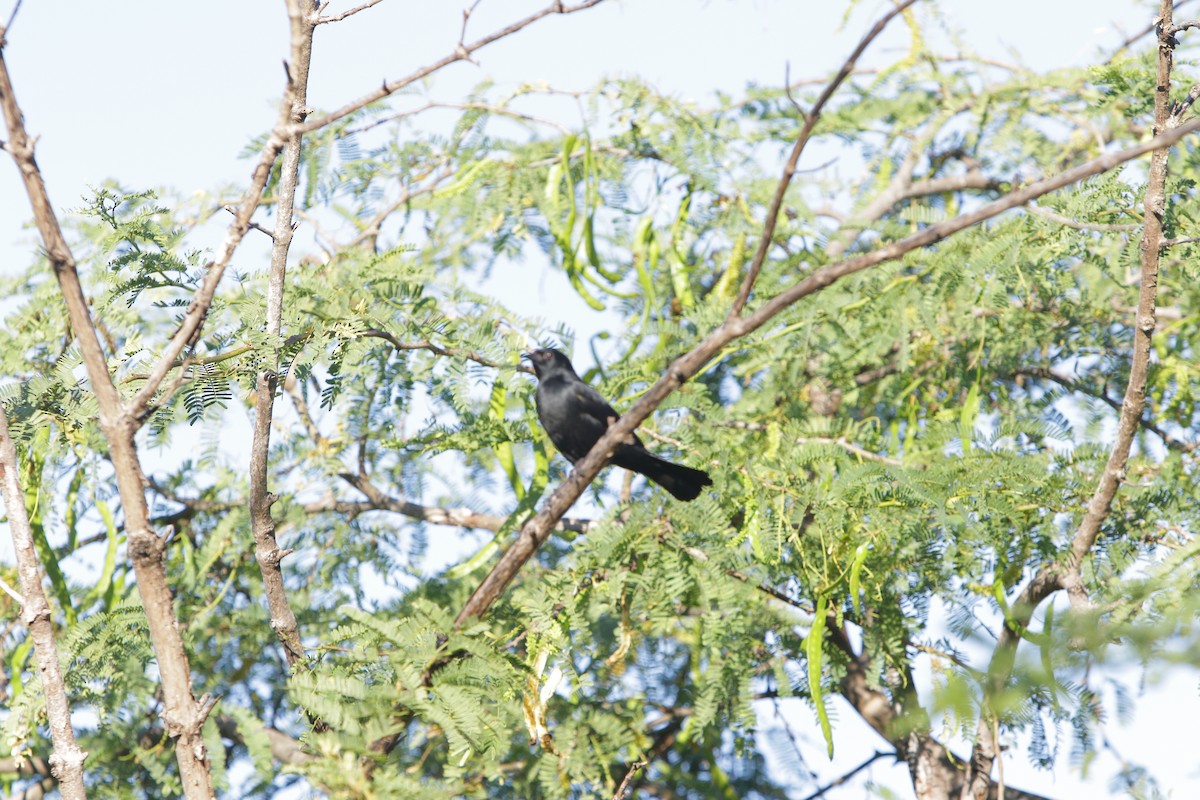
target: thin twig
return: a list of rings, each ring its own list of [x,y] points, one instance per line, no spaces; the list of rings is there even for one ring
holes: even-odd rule
[[[914,4],[915,0],[904,0],[877,21],[862,39],[818,97],[810,111],[804,115],[804,123],[794,145],[766,214],[763,231],[748,272],[729,313],[731,319],[740,315],[748,300],[770,247],[784,198],[804,149],[807,144],[825,106],[845,80],[851,75],[858,60],[872,42],[886,27],[891,20]]]
[[[437,345],[426,339],[412,342],[406,342],[385,331],[378,329],[367,329],[360,332],[359,336],[383,339],[399,351],[425,350],[444,357],[460,358],[471,361],[490,368],[511,370],[529,374],[533,374],[532,369],[519,364],[515,365],[496,362],[477,352],[458,348],[445,348]]]
[[[805,797],[804,800],[815,800],[823,796],[829,791],[846,783],[859,773],[880,759],[888,757],[895,757],[895,753],[891,753],[882,751],[876,751],[873,755],[849,771],[820,788],[811,794]]]
[[[458,43],[452,53],[402,78],[384,83],[377,89],[353,101],[334,111],[296,126],[302,134],[320,129],[400,90],[455,62],[469,60],[471,54],[490,44],[513,34],[549,15],[574,13],[586,10],[600,4],[605,0],[588,0],[573,6],[566,6],[560,0],[547,7],[469,44]]]
[[[631,783],[637,772],[647,766],[648,762],[644,760],[638,760],[631,763],[622,781],[613,796],[613,800],[624,800]]]
[[[1031,213],[1073,229],[1082,230],[1108,232],[1132,232],[1138,230],[1141,226],[1135,223],[1098,223],[1076,220],[1043,207],[1035,205],[1029,205],[1026,210]]]
[[[360,12],[368,9],[383,1],[381,0],[370,0],[362,4],[335,15],[325,16],[319,17],[312,21],[313,26],[318,25],[337,22],[341,21]]]
[[[799,437],[794,441],[798,444],[812,443],[837,446],[862,459],[890,466],[899,467],[904,466],[902,461],[875,453],[851,442],[843,436],[835,437]]]
[[[15,20],[22,5],[23,0],[16,0],[13,8],[4,26],[0,31],[0,47],[2,47],[7,34],[10,33]]]

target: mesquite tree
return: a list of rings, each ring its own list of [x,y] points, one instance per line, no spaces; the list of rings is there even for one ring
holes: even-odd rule
[[[904,761],[919,799],[1041,796],[1003,784],[1002,749],[1016,742],[1049,770],[1064,739],[1083,762],[1103,746],[1110,664],[1196,661],[1196,251],[1194,86],[1174,70],[1173,53],[1197,35],[1166,0],[1143,35],[1089,69],[1048,74],[934,48],[936,15],[912,0],[890,4],[828,77],[694,106],[633,79],[607,80],[580,98],[578,118],[546,118],[541,84],[417,104],[400,90],[548,17],[586,14],[603,0],[552,5],[478,39],[464,31],[447,56],[327,113],[310,108],[306,90],[317,25],[364,20],[378,0],[342,12],[287,0],[290,46],[277,123],[257,140],[244,194],[205,207],[117,184],[97,189],[65,225],[22,118],[20,68],[0,58],[6,148],[25,186],[42,244],[23,273],[6,277],[0,468],[19,569],[5,569],[3,776],[28,797],[57,785],[64,797],[269,796],[298,781],[332,797],[781,797],[820,794],[798,749],[769,771],[758,720],[771,705],[837,747],[836,707],[855,712],[878,734],[878,756]],[[570,472],[537,426],[523,350],[535,343],[571,349],[593,383],[625,413]],[[715,485],[693,503],[680,504],[638,478],[599,473],[611,448],[637,426],[652,447],[710,472]],[[566,320],[553,308],[509,308],[486,289],[503,281],[535,286],[543,264],[595,315]],[[909,48],[883,68],[862,69],[861,56],[901,17],[911,33]],[[212,213],[231,220],[218,247],[195,247],[196,228]],[[1153,771],[1129,764],[1120,777],[1135,797],[1154,792]],[[269,259],[232,266],[246,236],[266,236]],[[816,141],[843,166],[808,164]],[[448,127],[419,125],[434,110],[455,115]],[[591,512],[566,516],[590,484]]]

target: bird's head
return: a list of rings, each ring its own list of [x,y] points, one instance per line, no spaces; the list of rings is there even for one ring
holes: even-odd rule
[[[575,373],[570,361],[564,353],[552,348],[541,348],[522,354],[523,358],[531,362],[536,375],[540,380],[547,375],[555,372],[564,371],[572,375]]]

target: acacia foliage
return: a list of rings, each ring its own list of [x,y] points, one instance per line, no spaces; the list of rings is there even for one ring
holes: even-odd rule
[[[643,481],[597,485],[594,519],[556,534],[487,617],[455,631],[452,620],[493,559],[563,470],[532,416],[532,382],[517,360],[530,339],[571,348],[592,382],[621,408],[729,311],[776,184],[776,164],[797,130],[797,111],[785,93],[761,88],[700,108],[623,79],[596,86],[565,134],[536,122],[542,87],[505,94],[485,84],[445,124],[421,128],[389,106],[368,107],[307,139],[299,206],[315,237],[289,273],[281,337],[263,334],[265,277],[250,263],[219,291],[182,389],[152,415],[140,446],[162,460],[147,478],[157,524],[172,530],[167,561],[197,686],[223,698],[207,729],[217,782],[234,796],[268,796],[297,779],[338,797],[611,797],[633,762],[650,762],[634,781],[661,796],[783,797],[811,789],[800,752],[773,749],[791,771],[766,771],[756,709],[777,702],[838,745],[837,695],[853,660],[897,710],[885,746],[912,732],[973,735],[983,706],[990,647],[1024,581],[1063,554],[1100,474],[1129,362],[1143,174],[1136,164],[827,288],[732,346],[646,426],[655,448],[710,471],[715,487],[694,504],[673,503]],[[752,303],[759,304],[813,269],[912,232],[1026,181],[1145,135],[1154,67],[1146,54],[1052,75],[929,52],[920,36],[894,66],[850,80],[821,121],[815,145],[837,162],[803,175],[791,190]],[[95,412],[53,283],[40,261],[8,281],[2,391],[22,453],[30,513],[52,591],[93,797],[162,797],[180,790],[156,711],[157,687],[148,637],[123,551],[122,521]],[[1064,746],[1082,767],[1100,750],[1107,721],[1105,663],[1123,658],[1195,662],[1195,517],[1196,245],[1184,241],[1167,250],[1160,292],[1163,314],[1138,450],[1084,573],[1099,615],[1079,620],[1051,601],[1024,635],[1014,678],[990,702],[999,726],[1049,769]],[[123,391],[133,393],[200,279],[195,207],[112,185],[87,200],[75,218],[74,236],[110,360]],[[258,373],[280,347],[290,412],[275,431],[271,466],[288,589],[311,659],[289,675],[269,623],[250,535],[243,431]],[[47,751],[28,642],[14,625],[3,640],[10,706],[3,746],[10,754]],[[545,264],[595,313],[585,320],[561,319],[554,306],[509,309],[488,291],[502,281],[534,287]],[[1196,150],[1187,143],[1172,157],[1166,237],[1191,237]],[[1152,774],[1131,765],[1120,778],[1135,797],[1153,792]],[[272,732],[298,738],[306,756],[277,759]],[[461,506],[473,510],[472,530],[430,522]],[[934,684],[918,703],[912,675],[930,663]],[[398,732],[398,746],[387,756],[371,745]]]

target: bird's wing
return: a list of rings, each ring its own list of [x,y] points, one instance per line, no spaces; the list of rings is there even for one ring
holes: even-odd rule
[[[604,398],[599,392],[589,385],[581,381],[576,381],[573,387],[578,412],[593,418],[606,430],[609,424],[620,416]]]
[[[605,399],[599,392],[589,385],[580,381],[575,387],[575,396],[578,402],[580,414],[589,418],[589,425],[593,428],[599,428],[596,438],[621,416]],[[635,433],[632,437],[632,443],[639,448],[645,447]]]

